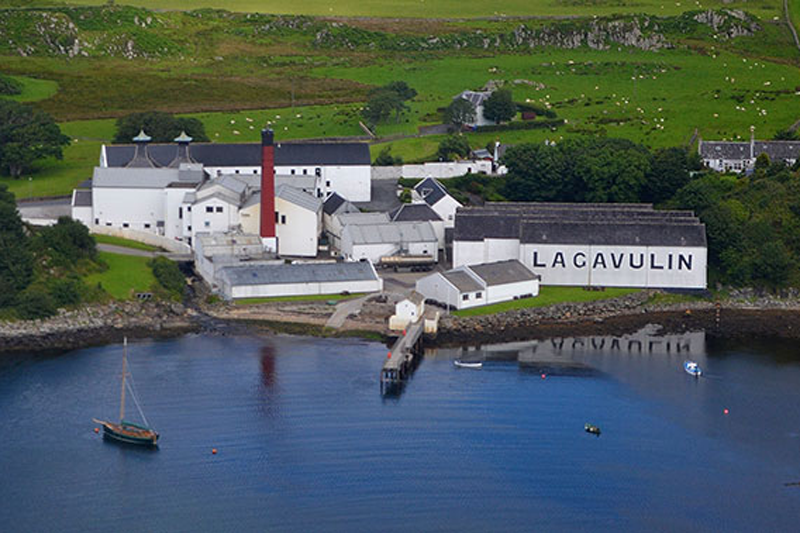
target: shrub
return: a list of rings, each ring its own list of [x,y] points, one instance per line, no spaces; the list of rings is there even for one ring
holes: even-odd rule
[[[49,286],[49,292],[57,307],[62,307],[70,305],[76,305],[80,302],[84,287],[82,282],[79,278],[74,277],[52,280]]]
[[[12,78],[5,76],[0,75],[0,95],[18,95],[22,93],[23,85],[16,80]]]
[[[50,317],[55,314],[57,310],[56,303],[49,293],[42,287],[37,285],[30,287],[18,296],[18,303],[16,307],[17,313],[20,318],[27,320]]]
[[[184,294],[186,285],[186,279],[176,263],[164,257],[157,257],[150,262],[150,265],[154,275],[159,285],[168,291],[172,295],[178,298],[182,298]]]

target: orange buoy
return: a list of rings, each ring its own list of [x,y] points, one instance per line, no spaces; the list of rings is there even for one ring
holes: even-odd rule
[[[388,352],[387,357],[387,359],[391,359],[391,352]]]
[[[213,452],[211,453],[215,455],[217,454],[217,450],[216,448],[212,448],[211,452]]]
[[[95,427],[94,430],[95,433],[99,433],[99,428]]]

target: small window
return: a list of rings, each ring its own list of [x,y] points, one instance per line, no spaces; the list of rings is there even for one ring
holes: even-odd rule
[[[469,295],[467,294],[463,294],[462,297],[462,301],[468,301],[469,299]]]
[[[187,212],[191,212],[192,211],[192,207],[190,206],[187,207]]]
[[[218,213],[222,213],[223,211],[223,206],[217,206],[215,210]]]
[[[235,174],[239,174],[240,173],[239,169],[236,169],[235,172]]]
[[[275,215],[275,223],[278,223],[279,221],[279,214],[276,210]]]
[[[290,175],[295,175],[296,172],[295,169],[291,169],[290,173],[292,174]]]
[[[321,168],[317,167],[315,170],[315,174],[317,177],[321,177]]]
[[[482,299],[482,292],[477,292],[475,296],[476,299]]]
[[[307,169],[303,169],[303,175],[307,175],[308,174],[308,170]]]
[[[144,223],[144,227],[145,229],[149,229],[151,226],[151,224],[149,223]]]
[[[204,223],[204,227],[207,228],[211,227],[210,226],[210,221],[205,221]]]
[[[331,185],[331,183],[328,179],[326,182],[326,187],[330,187]]]
[[[286,224],[286,215],[281,215],[281,224]]]
[[[126,222],[122,224],[122,227],[125,228],[129,228],[130,224]]]
[[[106,222],[106,226],[110,227],[111,225],[112,227],[112,223],[110,222]]]
[[[206,206],[205,211],[208,213],[213,213],[213,206]]]
[[[182,219],[183,217],[183,211],[182,207],[179,207],[178,211],[178,215],[179,219]]]
[[[257,169],[254,169],[253,172],[253,174],[257,174],[258,173]]]
[[[95,225],[99,225],[100,224],[99,219],[100,218],[96,218],[94,222]]]
[[[191,232],[192,231],[192,227],[190,224],[187,228],[187,231]]]

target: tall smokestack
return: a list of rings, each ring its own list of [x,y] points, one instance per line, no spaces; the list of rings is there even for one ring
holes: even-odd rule
[[[265,249],[269,251],[277,251],[277,243],[275,223],[275,192],[274,149],[274,131],[268,128],[264,128],[261,133],[262,137],[262,158],[261,181],[261,206],[260,233]]]

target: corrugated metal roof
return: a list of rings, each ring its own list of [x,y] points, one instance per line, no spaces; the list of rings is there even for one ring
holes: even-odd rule
[[[518,260],[507,260],[498,262],[479,264],[466,267],[483,280],[487,286],[493,286],[541,279],[541,277],[530,270]]]
[[[341,226],[354,225],[362,225],[381,224],[390,222],[389,218],[387,213],[369,212],[353,212],[351,213],[340,213],[335,215]]]
[[[356,165],[371,165],[369,146],[365,143],[281,143],[275,145],[275,166],[306,166],[329,165],[343,166]],[[261,166],[261,143],[197,143],[189,145],[188,155],[191,159],[209,167]],[[106,145],[106,152],[108,167],[121,167],[127,165],[133,158],[136,148],[132,145]],[[161,167],[169,165],[175,157],[177,146],[173,144],[151,144],[147,146],[149,158]]]
[[[350,224],[344,227],[342,239],[345,239],[345,235],[349,235],[353,244],[409,243],[414,242],[436,242],[437,240],[433,227],[430,222],[392,222],[383,224],[369,225],[358,225]]]
[[[220,270],[220,276],[233,286],[256,285],[265,285],[330,282],[377,280],[377,276],[368,262],[348,262],[345,263],[289,264],[248,266],[225,267]]]
[[[114,188],[164,188],[171,183],[179,180],[179,173],[178,169],[157,168],[113,168],[95,167],[93,175],[93,187]]]
[[[276,191],[276,196],[303,208],[316,213],[321,209],[322,205],[321,200],[306,193],[296,188],[286,185],[280,185]]]

